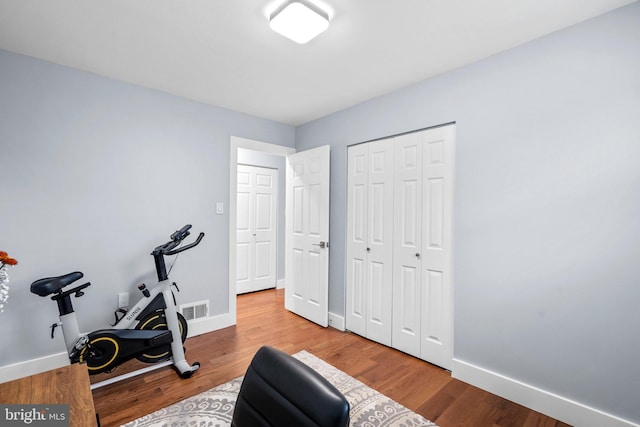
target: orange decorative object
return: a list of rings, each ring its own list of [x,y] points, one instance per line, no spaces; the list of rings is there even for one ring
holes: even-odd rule
[[[4,265],[15,265],[19,262],[16,259],[9,257],[8,253],[3,251],[0,251],[0,262]]]

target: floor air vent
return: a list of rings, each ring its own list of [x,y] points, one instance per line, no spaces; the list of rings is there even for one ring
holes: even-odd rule
[[[189,304],[181,305],[179,310],[186,320],[193,320],[206,317],[208,316],[209,306],[209,301],[202,301]]]

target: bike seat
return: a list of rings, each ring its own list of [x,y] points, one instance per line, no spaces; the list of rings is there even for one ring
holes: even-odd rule
[[[68,274],[56,277],[44,278],[33,282],[30,287],[31,292],[40,296],[44,297],[59,291],[66,286],[78,280],[83,277],[83,272],[73,272]]]

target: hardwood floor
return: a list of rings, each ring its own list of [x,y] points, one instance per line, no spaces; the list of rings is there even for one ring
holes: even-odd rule
[[[565,424],[452,378],[448,372],[418,359],[350,333],[317,326],[285,310],[283,291],[271,290],[239,296],[237,306],[237,325],[189,339],[185,343],[187,360],[191,363],[198,360],[202,366],[192,379],[182,380],[170,366],[94,390],[95,407],[103,427],[117,426],[228,381],[243,374],[256,351],[263,345],[270,345],[291,354],[302,350],[306,350],[441,426],[521,426],[567,427]],[[118,368],[114,376],[140,366],[137,361]],[[105,378],[92,378],[92,383]]]

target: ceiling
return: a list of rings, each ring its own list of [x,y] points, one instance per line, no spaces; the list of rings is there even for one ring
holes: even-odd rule
[[[331,22],[328,30],[307,44],[299,45],[269,30],[267,16],[284,0],[0,0],[0,48],[210,104],[292,125],[298,125],[481,59],[635,1],[625,0],[312,0],[329,11]]]

